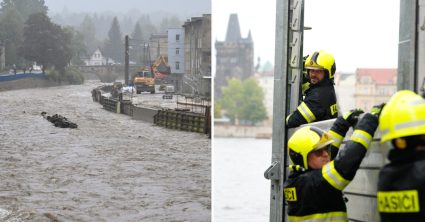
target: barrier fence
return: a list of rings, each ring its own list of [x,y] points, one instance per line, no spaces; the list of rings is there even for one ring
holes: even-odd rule
[[[113,112],[128,115],[133,117],[133,119],[141,120],[154,123],[156,125],[164,127],[183,131],[203,133],[211,135],[211,110],[211,106],[207,105],[198,108],[202,109],[205,113],[198,113],[186,111],[176,108],[176,110],[168,109],[155,109],[151,108],[134,106],[130,100],[120,100],[117,98],[112,98],[103,96],[102,93],[108,92],[112,88],[109,86],[103,86],[92,90],[92,97],[94,102],[98,102],[102,105],[104,109]]]

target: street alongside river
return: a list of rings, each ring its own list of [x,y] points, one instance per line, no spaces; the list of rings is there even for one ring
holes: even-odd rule
[[[159,127],[146,122],[132,120],[130,116],[112,113],[104,110],[100,104],[92,101],[90,90],[101,84],[94,80],[81,85],[17,90],[0,92],[0,221],[211,221],[211,140],[204,134],[184,132]],[[59,114],[78,124],[78,129],[57,128],[40,115],[44,110],[48,115]]]

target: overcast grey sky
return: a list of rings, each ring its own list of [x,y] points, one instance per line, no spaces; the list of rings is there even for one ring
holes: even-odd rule
[[[137,9],[144,13],[160,11],[171,12],[177,12],[174,14],[181,14],[191,16],[197,16],[204,14],[211,13],[211,0],[45,0],[45,3],[48,7],[50,13],[61,12],[65,8],[72,12],[104,12],[108,11],[115,12],[127,12],[132,9]]]
[[[336,57],[337,71],[353,71],[357,68],[397,68],[399,17],[399,0],[305,0],[305,25],[314,28],[305,32],[304,43],[304,55],[317,50],[327,50]],[[248,30],[251,30],[255,49],[255,58],[261,57],[263,63],[268,60],[274,63],[275,25],[276,9],[275,11],[276,0],[213,0],[212,4],[213,18],[213,31],[212,40],[224,41],[230,13],[238,13],[242,36],[246,37]],[[212,56],[215,60],[215,49]]]

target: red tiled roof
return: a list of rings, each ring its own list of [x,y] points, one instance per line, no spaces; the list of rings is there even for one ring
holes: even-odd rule
[[[370,76],[375,83],[380,85],[393,84],[395,83],[395,81],[397,74],[397,69],[380,69],[362,68],[358,68],[356,71],[356,76],[359,77],[366,76]]]

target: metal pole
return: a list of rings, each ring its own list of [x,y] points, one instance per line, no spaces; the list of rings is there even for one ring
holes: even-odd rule
[[[302,72],[302,60],[303,30],[304,30],[303,17],[304,0],[277,0],[276,11],[275,69],[274,78],[273,125],[272,152],[272,164],[263,175],[267,178],[271,180],[270,213],[270,222],[280,222],[286,220],[285,206],[283,192],[283,185],[286,178],[287,148],[286,150],[287,130],[285,123],[285,117],[298,106],[300,98],[300,79]]]
[[[129,37],[127,34],[125,37],[125,74],[124,78],[125,82],[125,85],[128,85],[129,79]]]
[[[275,50],[275,62],[274,85],[273,114],[272,154],[272,164],[265,174],[265,177],[271,180],[270,207],[270,222],[278,222],[282,221],[284,217],[283,200],[283,182],[285,175],[283,174],[285,165],[281,158],[285,156],[284,148],[286,137],[285,135],[286,127],[284,123],[286,113],[287,83],[288,61],[289,56],[287,47],[289,42],[289,13],[290,1],[286,0],[276,0],[276,27]]]
[[[400,19],[399,40],[398,53],[399,51],[398,67],[397,90],[405,89],[416,90],[416,85],[417,81],[415,77],[417,77],[416,72],[416,57],[417,37],[416,33],[417,27],[417,0],[410,1],[400,1]]]

